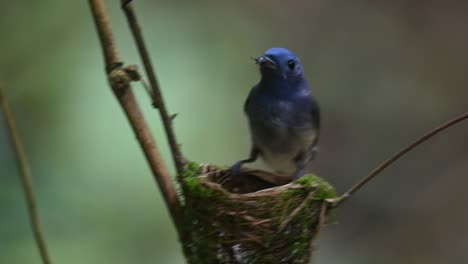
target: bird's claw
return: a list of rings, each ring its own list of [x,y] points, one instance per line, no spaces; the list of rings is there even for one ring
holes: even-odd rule
[[[293,179],[296,180],[300,178],[305,175],[304,169],[299,168],[299,169],[296,170],[293,176]]]
[[[243,160],[239,161],[234,164],[230,167],[231,174],[235,175],[238,174],[239,174],[243,164]]]

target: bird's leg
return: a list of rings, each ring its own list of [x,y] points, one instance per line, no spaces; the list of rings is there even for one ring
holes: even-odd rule
[[[310,161],[315,160],[316,157],[318,153],[318,146],[314,145],[310,147],[309,152],[309,159]]]
[[[241,160],[232,165],[230,169],[232,174],[238,174],[243,164],[247,163],[251,163],[257,160],[259,153],[260,153],[257,147],[255,146],[253,146],[251,150],[250,155],[248,159]]]
[[[296,170],[293,176],[293,179],[297,179],[301,177],[305,174],[305,170],[307,162],[307,156],[305,152],[303,151],[302,151],[295,157],[294,161],[296,165]]]
[[[308,152],[304,151],[302,151],[298,154],[294,160],[296,164],[296,170],[294,174],[294,179],[297,179],[301,177],[306,173],[306,169],[307,165],[310,161],[314,160],[318,152],[318,147],[315,145],[313,145],[309,148]]]

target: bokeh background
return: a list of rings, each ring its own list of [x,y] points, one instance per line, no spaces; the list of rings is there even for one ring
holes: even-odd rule
[[[175,128],[184,153],[192,160],[227,165],[247,155],[249,147],[248,129],[241,108],[249,89],[258,79],[257,69],[249,58],[273,46],[289,47],[301,57],[309,80],[322,108],[323,126],[319,156],[314,166],[317,173],[331,182],[342,192],[401,147],[440,123],[467,110],[468,84],[468,2],[447,0],[311,1],[254,0],[234,2],[209,0],[201,1],[140,1],[135,4],[170,111],[179,113],[175,123]],[[183,263],[175,232],[134,136],[106,82],[101,51],[87,1],[4,1],[0,13],[0,79],[5,85],[32,168],[45,233],[54,262],[71,264],[86,263]],[[318,239],[316,263],[464,263],[468,258],[468,146],[466,122],[445,132],[412,152],[368,185],[338,211],[338,224],[328,226]],[[0,264],[41,263],[32,238],[12,148],[1,116],[0,121]],[[116,1],[107,1],[118,44],[126,64],[140,63],[124,17]],[[159,119],[140,85],[135,83],[135,91],[167,161],[170,157]]]

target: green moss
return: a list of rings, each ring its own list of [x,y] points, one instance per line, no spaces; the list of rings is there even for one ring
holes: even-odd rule
[[[336,191],[334,187],[327,182],[321,178],[315,175],[309,174],[298,179],[294,181],[307,187],[310,187],[317,186],[317,190],[315,195],[315,199],[322,200],[322,199],[335,198],[336,196]]]
[[[310,241],[310,236],[306,234],[302,234],[298,237],[298,241],[299,241],[295,247],[296,253],[297,254],[301,255],[305,255],[309,249],[310,247],[309,243]]]
[[[187,178],[196,177],[201,174],[202,169],[200,165],[198,163],[194,162],[188,162],[186,165],[184,170],[182,174],[182,178],[186,179]]]
[[[205,198],[218,197],[223,196],[221,192],[208,188],[201,183],[198,177],[201,173],[202,170],[200,165],[194,162],[189,162],[186,167],[182,175],[184,182],[183,186],[184,192],[189,193],[192,197]]]
[[[305,193],[304,190],[299,190],[287,189],[285,190],[281,193],[281,194],[283,198],[284,199],[288,200],[289,199],[300,194]]]

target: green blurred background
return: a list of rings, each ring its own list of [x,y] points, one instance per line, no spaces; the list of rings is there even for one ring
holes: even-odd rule
[[[468,2],[448,0],[304,1],[255,0],[234,2],[209,0],[201,1],[140,1],[135,4],[170,111],[180,113],[175,122],[175,129],[186,156],[193,160],[228,165],[249,153],[249,139],[246,121],[241,109],[249,89],[258,79],[257,69],[250,59],[273,46],[289,47],[301,57],[309,80],[322,107],[323,125],[319,156],[315,164],[316,172],[343,192],[381,161],[418,136],[442,122],[467,110],[468,82]],[[101,51],[87,1],[23,1],[2,2],[0,21],[0,78],[5,85],[32,168],[45,233],[54,263],[87,263],[183,263],[175,232],[134,136],[106,81]],[[468,122],[444,133],[412,152],[377,178],[338,211],[338,224],[326,227],[319,240],[315,257],[317,263],[464,263],[468,258],[468,191],[468,144],[466,140]],[[0,121],[0,264],[41,263],[32,238],[12,148],[1,116]],[[124,17],[117,1],[107,1],[118,44],[126,64],[140,63]],[[171,161],[159,119],[140,85],[135,83],[135,91],[166,159]]]

